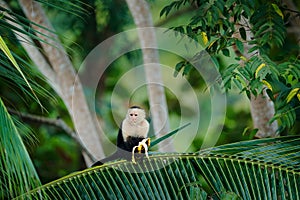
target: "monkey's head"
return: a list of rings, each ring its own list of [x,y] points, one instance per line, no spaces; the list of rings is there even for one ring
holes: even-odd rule
[[[133,124],[138,124],[142,122],[145,118],[146,116],[145,111],[141,108],[137,106],[132,106],[131,108],[130,106],[130,110],[129,108],[126,116],[126,117],[132,125]]]

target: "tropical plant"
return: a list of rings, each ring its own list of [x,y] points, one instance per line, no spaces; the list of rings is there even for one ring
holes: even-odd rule
[[[0,143],[1,147],[0,152],[0,172],[1,176],[0,193],[0,198],[15,197],[27,191],[40,185],[40,181],[23,141],[22,136],[30,139],[30,135],[20,134],[17,125],[18,121],[12,119],[6,108],[0,95]],[[19,90],[30,97],[35,100],[41,105],[36,93],[43,95],[48,94],[29,76],[25,76],[22,69],[16,61],[1,36],[0,37],[0,50],[1,48],[0,57],[1,57],[0,68],[1,75],[0,80],[5,82],[16,90]]]
[[[298,50],[300,46],[289,43],[286,30],[288,26],[294,19],[299,17],[299,12],[288,8],[285,4],[278,0],[272,1],[259,0],[257,1],[249,1],[245,0],[235,1],[215,0],[217,1],[203,0],[195,0],[191,1],[183,0],[173,1],[163,8],[160,14],[161,16],[168,15],[173,11],[188,5],[194,8],[195,11],[189,23],[182,25],[172,27],[172,29],[185,34],[204,45],[206,51],[212,56],[215,63],[218,67],[222,75],[222,85],[226,91],[230,90],[234,86],[241,92],[245,92],[249,98],[262,94],[266,87],[269,96],[275,104],[276,112],[272,119],[267,121],[266,125],[275,120],[279,120],[281,126],[278,131],[289,130],[294,126],[299,112],[299,104],[300,100],[299,87],[300,70]],[[232,47],[235,51],[235,62],[228,66],[223,65],[219,55],[230,57],[233,52]],[[192,69],[189,63],[185,62],[181,62],[175,68],[179,72],[184,68],[183,73],[186,74]],[[282,50],[286,48],[290,50]]]
[[[31,106],[37,104],[42,112],[46,111],[39,99],[46,98],[51,101],[54,97],[44,88],[41,85],[45,84],[46,80],[36,69],[32,68],[32,64],[24,52],[24,50],[19,44],[23,42],[28,49],[30,53],[34,53],[39,52],[38,47],[34,46],[33,40],[44,42],[46,41],[37,37],[33,31],[25,31],[24,27],[29,28],[26,30],[31,30],[29,26],[30,21],[16,13],[14,13],[7,9],[7,3],[0,1],[1,18],[0,21],[1,26],[0,31],[0,55],[1,59],[0,66],[0,70],[1,74],[0,79],[1,84],[0,103],[0,142],[1,146],[0,155],[1,160],[0,165],[1,182],[0,187],[0,199],[11,199],[41,184],[35,168],[27,150],[26,146],[35,142],[36,138],[31,134],[26,134],[26,128],[17,120],[10,115],[7,106],[16,108],[13,102],[17,95],[26,105],[30,101]],[[10,47],[15,50],[12,54]],[[17,33],[14,36],[13,32]]]
[[[131,198],[177,198],[204,199],[208,197],[217,198],[242,198],[246,199],[263,198],[299,199],[300,194],[297,183],[299,182],[299,137],[288,137],[242,142],[208,149],[192,154],[180,153],[152,154],[149,159],[141,160],[137,165],[127,161],[120,161],[74,173],[40,187],[39,180],[20,137],[21,133],[5,108],[5,104],[10,102],[0,99],[0,121],[1,159],[0,164],[1,198],[13,198],[21,194],[18,198],[49,199],[93,199],[118,198],[122,199]],[[299,75],[297,58],[284,62],[271,60],[268,53],[273,47],[266,37],[276,37],[275,44],[281,46],[284,38],[277,36],[283,32],[274,30],[278,28],[271,23],[278,23],[282,28],[282,19],[276,15],[273,21],[272,16],[276,14],[280,16],[281,7],[268,3],[266,5],[271,14],[265,31],[257,25],[255,44],[264,55],[255,55],[251,58],[246,59],[247,65],[244,70],[239,66],[232,66],[232,71],[226,68],[223,72],[223,80],[228,75],[225,88],[230,89],[232,83],[236,84],[243,92],[258,93],[262,90],[262,84],[271,85],[273,92],[269,91],[270,97],[274,97],[274,101],[278,100],[278,111],[282,108],[282,113],[278,112],[278,117],[284,117],[290,120],[290,124],[286,127],[292,127],[297,115],[290,116],[285,114],[291,111],[295,111],[299,89],[296,79]],[[55,63],[60,58],[65,58],[70,63],[51,26],[46,25],[42,26],[37,23],[37,19],[30,20],[2,6],[2,1],[0,1],[2,14],[0,22],[2,33],[6,33],[7,38],[17,41],[30,48],[29,52],[36,52],[40,54],[31,55],[33,61],[38,63],[38,58],[42,58],[44,62],[37,64],[38,67],[46,67],[52,86],[61,95],[67,95],[59,87],[53,76],[62,65]],[[242,40],[232,39],[227,31],[233,28],[220,18],[216,21],[217,14],[233,9],[234,17],[252,15],[254,8],[245,1],[238,2],[237,6],[231,1],[227,1],[225,6],[216,1],[194,1],[196,7],[204,4],[211,24],[217,24],[218,28],[206,27],[197,36],[196,23],[186,27],[186,33],[195,39],[199,38],[211,54],[221,52],[227,57],[230,53],[229,47],[232,43],[242,52],[246,28],[239,29]],[[11,62],[6,55],[1,54],[1,77],[17,85],[17,90],[24,92],[26,96],[36,99],[35,94],[44,94],[38,91],[38,87],[33,78],[29,79],[31,72],[28,68],[21,68],[26,78],[22,76],[19,69],[11,67]],[[86,5],[80,1],[75,0],[69,4],[72,10],[76,10],[75,15],[82,14]],[[31,7],[37,2],[20,0],[26,12],[43,10]],[[65,10],[60,4],[67,1],[50,1],[38,0],[46,5]],[[174,7],[179,7],[189,1],[177,1],[163,11],[167,14]],[[273,78],[273,71],[278,62],[282,68]],[[287,90],[283,94],[281,89],[282,85],[282,78],[289,78],[283,85]],[[12,54],[18,59],[18,63],[25,63],[22,57]],[[184,73],[191,69],[184,65],[180,65],[178,71],[185,67]],[[258,23],[258,19],[251,18],[251,23]],[[195,22],[203,17],[199,11],[199,18],[195,18]],[[30,17],[41,17],[42,21],[48,21],[40,15]],[[291,105],[288,109],[282,99]],[[176,28],[177,31],[185,32],[185,29]],[[16,32],[17,38],[13,36],[11,30]],[[257,15],[266,11],[261,8]],[[83,129],[90,126],[84,123]],[[74,69],[69,69],[71,75]],[[242,80],[234,79],[239,76]],[[221,27],[224,31],[218,32]],[[61,52],[56,54],[59,48]],[[241,55],[238,59],[244,59]],[[247,6],[252,9],[247,10]],[[5,41],[10,44],[10,40]],[[41,53],[43,47],[45,51]]]
[[[300,137],[296,137],[289,136],[279,138],[263,139],[234,143],[222,146],[206,149],[193,154],[176,153],[152,154],[148,159],[146,158],[135,164],[130,161],[117,161],[107,164],[71,174],[56,181],[47,184],[19,197],[19,198],[48,199],[205,199],[209,198],[234,199],[300,199],[299,180],[300,182]]]

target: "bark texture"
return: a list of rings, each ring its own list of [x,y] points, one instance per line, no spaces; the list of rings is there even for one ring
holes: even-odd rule
[[[276,131],[278,128],[278,124],[276,120],[272,123],[268,123],[272,118],[274,116],[275,110],[274,104],[268,96],[264,90],[262,94],[258,94],[256,97],[253,95],[251,96],[250,101],[251,114],[254,128],[258,129],[258,131],[255,136],[259,138],[271,137],[275,137],[276,135]],[[244,44],[244,52],[243,56],[247,58],[248,59],[250,59],[252,55],[256,55],[260,53],[256,51],[250,54],[249,55],[248,50],[253,47],[246,42]],[[240,22],[242,26],[246,27],[250,24],[248,20],[244,18],[242,18]],[[247,33],[247,41],[250,41],[253,36],[252,32],[249,30],[245,33]],[[240,37],[240,35],[236,33],[236,37]],[[244,61],[241,61],[242,66]],[[240,27],[237,27],[237,31],[238,29]]]
[[[270,124],[269,122],[274,115],[275,111],[273,103],[264,90],[263,94],[259,94],[256,98],[253,94],[251,97],[250,103],[251,113],[252,118],[254,127],[258,129],[258,131],[255,136],[259,138],[271,137],[275,137],[276,136],[276,132],[278,128],[278,124],[276,120],[274,122]]]
[[[158,51],[157,46],[157,42],[153,24],[152,17],[149,6],[145,0],[126,0],[127,4],[134,19],[135,24],[138,29],[138,34],[142,49],[145,73],[147,83],[148,93],[150,105],[151,114],[154,130],[157,137],[160,137],[165,134],[169,131],[168,108],[167,106],[164,88],[161,72]],[[169,139],[159,144],[159,151],[174,151],[173,145]],[[142,29],[146,27],[153,27],[153,31]],[[144,48],[150,46],[155,48]]]
[[[44,66],[45,70],[41,70],[42,73],[47,76],[46,71],[50,71],[50,65],[52,70],[50,78],[51,82],[55,82],[58,86],[54,86],[63,100],[70,114],[77,132],[80,138],[90,151],[95,157],[95,159],[99,159],[104,156],[104,154],[99,137],[99,130],[94,122],[94,118],[89,109],[83,91],[82,86],[77,76],[73,66],[66,52],[60,42],[52,26],[39,3],[31,0],[18,0],[27,18],[33,22],[42,26],[42,27],[32,24],[32,28],[38,32],[37,36],[46,42],[41,42],[44,55],[46,55],[49,66]],[[85,155],[86,164],[89,165],[93,162]],[[35,55],[31,55],[38,66],[40,64],[39,59],[34,59]]]

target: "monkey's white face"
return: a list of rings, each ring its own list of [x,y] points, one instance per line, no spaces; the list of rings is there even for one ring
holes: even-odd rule
[[[145,119],[146,115],[145,111],[143,109],[137,108],[130,108],[127,113],[125,120],[123,120],[122,125],[122,134],[124,142],[126,142],[128,137],[128,136],[135,137],[146,138],[149,130],[149,124],[147,120]]]
[[[134,109],[129,109],[127,114],[127,118],[128,118],[130,123],[135,124],[142,122],[145,118],[145,114],[144,110],[136,108],[132,108]]]

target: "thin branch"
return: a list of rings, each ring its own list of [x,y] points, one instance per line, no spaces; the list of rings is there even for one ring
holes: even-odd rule
[[[192,11],[194,11],[197,9],[194,7],[191,6],[178,10],[175,12],[169,15],[162,20],[159,21],[154,24],[155,27],[159,27],[164,25],[173,20],[179,17],[180,17],[185,14]]]
[[[283,8],[291,12],[293,11],[299,14],[292,16],[292,19],[291,17],[290,22],[292,26],[288,28],[290,29],[288,30],[292,30],[291,29],[295,31],[294,34],[295,35],[297,40],[297,44],[300,45],[300,37],[299,33],[300,35],[299,27],[300,23],[299,12],[297,12],[297,7],[293,2],[288,0],[284,0],[284,3],[289,7],[287,8]]]
[[[95,157],[93,156],[85,146],[78,136],[77,133],[66,124],[65,121],[60,118],[58,118],[54,119],[36,115],[20,112],[10,108],[7,108],[8,112],[11,114],[16,115],[19,117],[24,121],[28,121],[35,122],[43,124],[48,124],[46,125],[54,126],[63,130],[64,131],[75,140],[82,150],[83,151],[88,155],[90,159],[94,162],[96,161]]]

